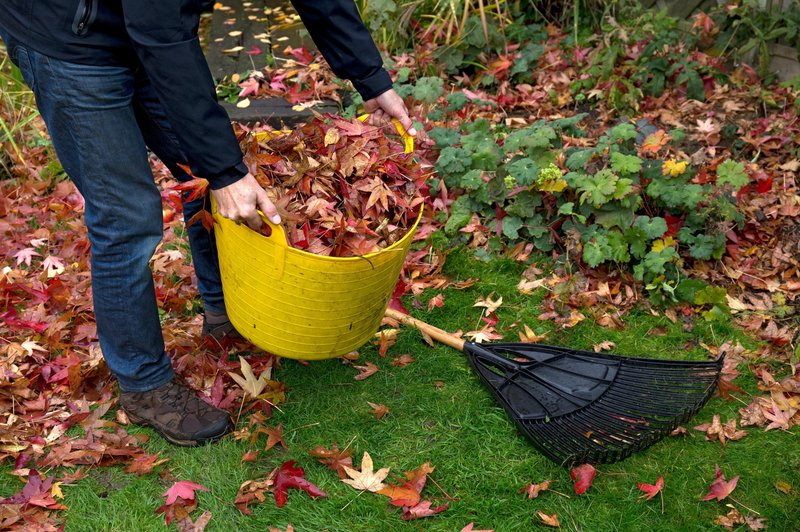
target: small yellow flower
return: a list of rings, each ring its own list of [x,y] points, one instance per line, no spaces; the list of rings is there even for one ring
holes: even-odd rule
[[[663,239],[658,239],[653,242],[651,250],[655,252],[659,252],[668,247],[675,247],[675,240],[670,236]]]
[[[681,161],[679,162],[673,159],[665,160],[663,164],[662,171],[663,175],[669,175],[672,177],[677,177],[683,174],[686,170],[688,165],[688,161]]]

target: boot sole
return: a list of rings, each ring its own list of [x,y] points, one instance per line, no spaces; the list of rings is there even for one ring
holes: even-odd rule
[[[174,445],[182,447],[196,447],[215,442],[231,432],[233,429],[232,423],[229,421],[225,428],[220,434],[195,440],[184,440],[175,438],[164,432],[157,426],[143,418],[141,418],[121,407],[128,417],[130,422],[137,425],[150,427],[166,440]]]

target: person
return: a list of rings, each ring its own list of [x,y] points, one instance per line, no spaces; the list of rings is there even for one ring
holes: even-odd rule
[[[209,5],[205,0],[1,0],[0,5],[0,35],[11,58],[31,88],[61,164],[85,199],[85,216],[91,247],[92,294],[99,342],[107,364],[120,385],[120,404],[133,423],[151,426],[173,444],[191,446],[217,440],[233,429],[229,414],[200,400],[192,390],[177,382],[164,348],[152,275],[148,263],[163,235],[161,199],[148,162],[147,148],[157,155],[180,181],[191,178],[179,165],[187,165],[195,176],[206,178],[221,215],[254,228],[260,227],[259,209],[276,223],[281,221],[266,193],[247,170],[227,113],[217,102],[214,84],[197,36],[201,10]],[[337,75],[350,80],[363,97],[365,110],[373,113],[372,123],[395,117],[414,135],[407,109],[393,87],[374,42],[363,24],[353,0],[295,0],[294,6],[319,49]],[[203,334],[218,337],[234,332],[226,314],[213,236],[195,223],[187,231],[204,312]],[[184,204],[186,221],[206,205],[202,198]]]

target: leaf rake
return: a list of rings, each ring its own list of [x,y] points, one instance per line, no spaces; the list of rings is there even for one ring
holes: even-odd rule
[[[618,461],[659,441],[701,409],[716,388],[725,354],[713,361],[659,360],[582,351],[530,343],[503,343],[481,344],[471,343],[398,311],[387,309],[386,316],[418,329],[436,340],[465,353],[474,369],[520,429],[544,455],[556,462],[568,466],[585,463],[608,463]]]

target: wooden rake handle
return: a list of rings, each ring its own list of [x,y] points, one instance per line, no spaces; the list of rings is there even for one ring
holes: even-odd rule
[[[396,320],[405,325],[413,327],[428,335],[435,340],[448,346],[463,352],[465,341],[450,333],[421,321],[401,312],[388,308],[385,310],[385,316]]]

